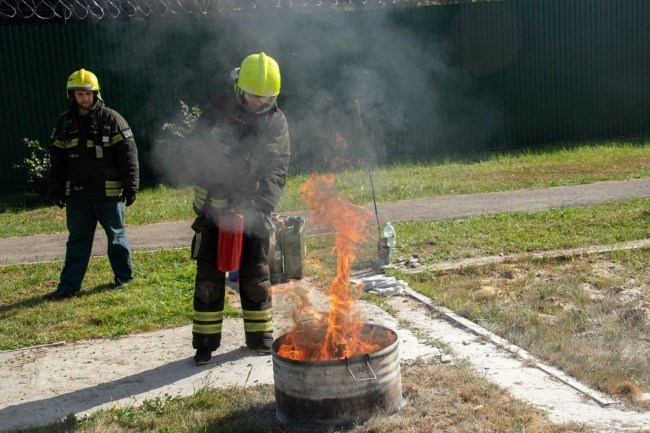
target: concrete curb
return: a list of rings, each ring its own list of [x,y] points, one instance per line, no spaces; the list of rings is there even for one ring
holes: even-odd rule
[[[600,392],[590,388],[558,369],[543,363],[528,352],[472,322],[444,307],[435,305],[430,299],[408,287],[404,291],[404,293],[416,300],[426,305],[450,322],[468,330],[477,335],[487,339],[497,346],[502,348],[522,359],[533,363],[538,368],[566,384],[588,396],[602,407],[605,407],[616,403],[616,401],[611,399],[606,395]]]

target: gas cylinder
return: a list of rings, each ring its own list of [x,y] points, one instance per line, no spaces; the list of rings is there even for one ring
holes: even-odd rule
[[[219,271],[226,272],[232,272],[237,271],[240,267],[243,235],[244,219],[243,215],[231,210],[222,213],[219,218],[216,262],[216,266]]]

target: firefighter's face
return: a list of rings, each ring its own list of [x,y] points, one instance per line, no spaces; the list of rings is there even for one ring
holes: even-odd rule
[[[73,94],[75,99],[76,103],[80,110],[87,112],[92,108],[94,101],[94,91],[86,90],[75,90]]]
[[[259,96],[247,93],[244,93],[244,98],[247,105],[252,109],[256,111],[263,107],[271,102],[271,98],[269,97]]]

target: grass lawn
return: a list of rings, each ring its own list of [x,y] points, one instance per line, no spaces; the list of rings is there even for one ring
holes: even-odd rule
[[[648,248],[545,259],[530,258],[437,272],[432,265],[449,260],[609,244],[647,238],[650,234],[650,199],[635,199],[568,209],[559,208],[536,212],[515,212],[450,221],[396,223],[399,257],[417,256],[423,264],[417,273],[400,268],[388,270],[425,295],[603,391],[640,410],[650,410],[634,399],[642,392],[650,392],[650,346],[646,337],[650,334],[650,252]],[[92,259],[81,296],[61,302],[43,302],[42,295],[56,287],[61,262],[0,266],[0,349],[11,349],[66,340],[109,338],[191,323],[194,265],[186,249],[134,253],[136,279],[125,292],[108,290],[113,277],[105,257]],[[650,176],[650,148],[645,144],[614,143],[545,152],[501,155],[481,161],[399,164],[374,171],[378,200],[389,201],[446,195],[534,188]],[[403,368],[403,393],[409,403],[396,415],[374,419],[363,425],[342,430],[348,432],[576,432],[593,433],[585,426],[550,423],[542,412],[519,401],[471,371],[467,365],[443,365],[423,363]],[[62,423],[27,432],[298,432],[275,422],[273,387],[263,386],[248,389],[202,389],[190,398],[159,398],[137,407],[101,411],[82,420],[71,417]],[[30,197],[4,197],[0,199],[0,237],[64,231],[63,212],[51,206],[44,207]],[[191,219],[191,189],[159,186],[143,190],[134,206],[127,211],[130,225]],[[333,275],[332,236],[322,235],[307,238],[306,273],[322,285]],[[337,189],[353,203],[366,204],[372,202],[366,170],[336,173]],[[278,211],[302,209],[298,191],[308,175],[293,175]],[[355,267],[368,267],[376,254],[375,244],[361,245]],[[241,311],[228,305],[226,314],[237,318]]]

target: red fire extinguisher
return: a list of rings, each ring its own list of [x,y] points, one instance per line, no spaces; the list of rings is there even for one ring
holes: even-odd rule
[[[223,212],[220,216],[219,223],[216,264],[218,270],[224,272],[234,272],[240,268],[243,235],[244,219],[243,215],[231,210]]]

